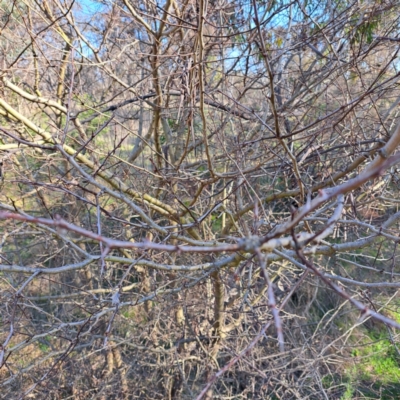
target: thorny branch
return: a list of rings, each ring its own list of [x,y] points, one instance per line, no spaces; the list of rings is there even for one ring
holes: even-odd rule
[[[92,398],[106,399],[257,398],[341,398],[351,394],[380,398],[396,384],[386,381],[369,365],[370,382],[362,368],[372,346],[367,339],[379,337],[382,353],[397,364],[393,349],[398,347],[399,235],[400,144],[398,46],[400,5],[396,1],[372,2],[321,1],[317,2],[188,0],[95,2],[14,0],[0,3],[0,390],[4,398]]]

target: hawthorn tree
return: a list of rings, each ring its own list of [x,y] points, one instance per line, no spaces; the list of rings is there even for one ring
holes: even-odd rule
[[[400,127],[398,123],[399,89],[399,6],[397,1],[289,0],[17,0],[0,2],[0,138],[1,180],[0,203],[0,294],[1,298],[0,361],[1,398],[104,399],[194,399],[211,398],[332,399],[367,393],[356,375],[350,383],[344,379],[352,364],[364,361],[358,352],[372,332],[388,342],[393,362],[399,361],[398,341],[400,272],[398,268]],[[370,398],[383,398],[380,382],[395,383],[376,374],[377,384],[367,383]]]

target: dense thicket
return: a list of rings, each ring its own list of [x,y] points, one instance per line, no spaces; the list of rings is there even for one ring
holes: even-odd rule
[[[0,151],[1,171],[0,214],[0,399],[341,399],[359,398],[394,399],[400,397],[398,334],[400,326],[399,212],[399,156],[400,129],[397,125],[400,100],[399,43],[399,6],[397,0],[365,1],[323,0],[0,0]]]

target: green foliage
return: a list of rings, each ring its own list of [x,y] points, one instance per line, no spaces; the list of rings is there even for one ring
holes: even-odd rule
[[[169,126],[172,130],[176,130],[178,127],[178,125],[175,119],[169,118],[167,118],[167,121]]]
[[[370,44],[373,40],[373,34],[374,30],[378,25],[378,21],[374,21],[372,22],[368,22],[361,25],[357,30],[354,39],[357,42],[361,42],[362,38],[365,37],[367,43]]]
[[[47,336],[44,338],[45,339],[38,342],[38,346],[42,352],[47,352],[50,348],[50,343],[51,337],[49,336]]]
[[[133,307],[129,307],[129,308],[122,310],[121,314],[126,318],[129,319],[134,319],[137,313],[135,309]]]
[[[376,29],[379,27],[380,19],[379,17],[374,17],[374,18],[368,21],[364,21],[360,24],[357,23],[354,35],[352,39],[352,43],[362,43],[363,39],[368,44],[372,43],[373,39],[373,35]]]
[[[345,391],[342,396],[341,399],[342,400],[349,400],[353,399],[354,388],[352,386],[350,382],[347,382],[345,385]]]
[[[211,217],[212,228],[213,232],[220,232],[222,229],[222,219],[220,214],[212,214]]]
[[[392,400],[400,398],[400,357],[394,345],[398,340],[393,333],[393,342],[390,336],[387,327],[381,324],[377,324],[370,320],[363,325],[354,330],[348,342],[352,349],[349,359],[351,362],[344,365],[342,371],[334,374],[325,375],[322,380],[324,388],[332,390],[333,387],[337,388],[337,398],[341,400],[360,399],[379,399]],[[393,311],[393,303],[391,310],[384,312],[391,318],[398,320],[400,319],[400,313],[396,308],[397,301]],[[349,326],[348,322],[342,326],[341,331],[346,330]],[[343,323],[344,319],[340,318],[338,322]]]
[[[353,350],[351,355],[355,360],[354,364],[346,370],[345,376],[348,380],[346,383],[346,390],[341,399],[353,399],[352,395],[356,390],[371,398],[378,398],[375,394],[380,393],[380,399],[391,399],[400,398],[400,358],[393,344],[389,339],[386,327],[379,326],[379,330],[375,329],[367,331],[367,338],[362,345]]]

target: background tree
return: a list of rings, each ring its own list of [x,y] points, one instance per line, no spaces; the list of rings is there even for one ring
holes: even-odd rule
[[[398,251],[400,210],[398,169],[400,134],[398,123],[399,88],[399,7],[396,1],[201,0],[134,1],[130,0],[18,0],[0,2],[0,83],[1,190],[0,194],[1,274],[0,382],[2,398],[146,399],[257,398],[286,399],[399,398],[398,329],[400,325]]]

